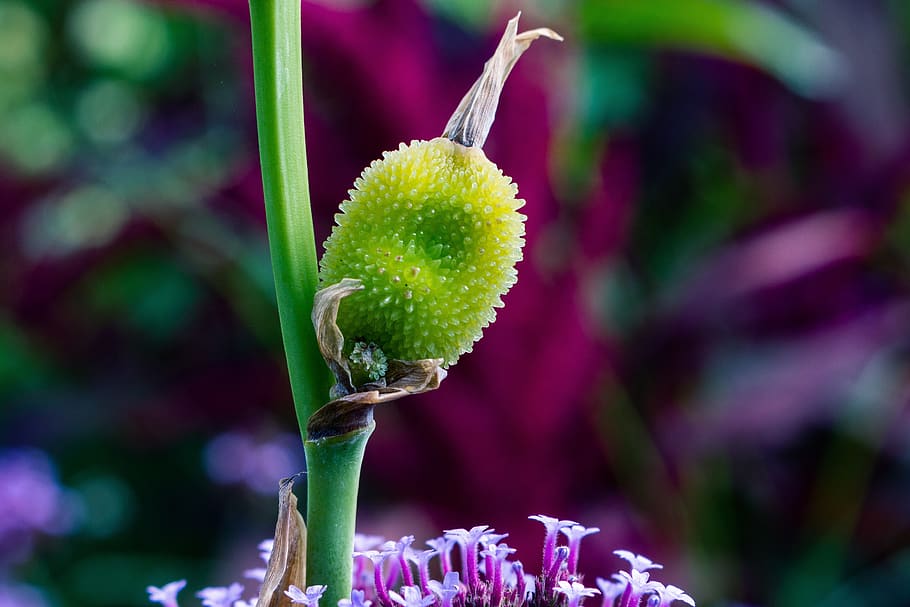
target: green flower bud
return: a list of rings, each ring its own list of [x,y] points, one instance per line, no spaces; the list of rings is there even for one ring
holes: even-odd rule
[[[503,306],[501,298],[517,280],[515,265],[522,258],[524,216],[517,211],[525,202],[516,198],[517,187],[477,147],[465,147],[444,137],[402,145],[365,169],[336,216],[337,224],[326,243],[320,274],[323,285],[335,284],[345,278],[361,279],[364,289],[346,298],[340,307],[337,322],[346,339],[377,344],[389,358],[408,360],[440,358],[451,365],[481,337],[481,330],[495,320],[495,308]]]

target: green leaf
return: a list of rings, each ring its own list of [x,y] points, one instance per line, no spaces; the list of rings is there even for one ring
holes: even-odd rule
[[[584,0],[579,13],[581,35],[589,40],[617,44],[669,48],[713,55],[748,64],[774,75],[796,92],[807,97],[819,97],[831,94],[844,82],[844,67],[840,56],[811,31],[779,10],[752,2],[737,0]]]

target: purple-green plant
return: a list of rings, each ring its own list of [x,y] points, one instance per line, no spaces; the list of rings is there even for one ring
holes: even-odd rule
[[[504,82],[519,55],[540,35],[559,39],[550,29],[517,34],[517,17],[513,19],[479,80],[463,99],[440,138],[403,145],[366,168],[343,203],[321,264],[321,290],[316,293],[315,252],[307,197],[300,72],[299,5],[293,0],[251,2],[258,119],[268,222],[279,309],[297,413],[304,436],[307,464],[307,519],[306,580],[301,579],[302,563],[291,554],[301,541],[289,484],[284,487],[276,544],[260,594],[268,603],[367,607],[374,600],[382,607],[561,605],[579,607],[584,599],[602,593],[605,606],[638,607],[644,597],[656,607],[678,600],[695,605],[681,590],[649,580],[647,569],[659,567],[646,558],[623,551],[616,553],[631,565],[612,580],[598,580],[599,589],[585,587],[577,570],[581,539],[599,530],[544,516],[533,517],[547,527],[540,575],[526,575],[520,562],[507,561],[513,551],[488,526],[450,530],[421,553],[412,550],[413,536],[354,553],[356,500],[363,452],[375,425],[371,410],[377,404],[437,387],[450,366],[479,339],[482,329],[493,321],[502,296],[516,281],[515,264],[521,259],[524,229],[516,187],[482,152]],[[443,582],[430,579],[428,562],[439,555]],[[449,552],[457,543],[464,563],[460,572],[453,570]],[[336,379],[329,389],[318,357],[324,358]],[[400,574],[402,584],[396,592],[391,586]],[[560,532],[567,537],[567,545],[557,545]],[[362,577],[370,562],[374,575]],[[411,561],[417,564],[418,578],[413,577]]]
[[[647,570],[662,567],[628,551],[615,552],[630,565],[610,580],[597,578],[598,588],[585,586],[578,568],[581,540],[600,530],[544,515],[529,517],[545,525],[542,567],[537,575],[527,573],[501,535],[485,525],[451,530],[427,542],[428,550],[416,551],[412,535],[393,541],[355,534],[356,501],[363,452],[375,425],[372,414],[374,405],[439,387],[447,371],[493,321],[502,296],[516,281],[515,264],[521,259],[524,228],[516,186],[482,152],[504,82],[518,58],[536,37],[561,38],[549,29],[517,33],[517,17],[511,20],[495,53],[438,138],[404,144],[367,167],[343,203],[318,274],[307,190],[300,69],[299,4],[294,0],[251,1],[257,111],[269,235],[281,323],[296,410],[307,456],[307,516],[305,537],[289,478],[282,482],[275,539],[259,545],[268,568],[247,571],[247,576],[261,583],[258,599],[243,601],[241,584],[203,589],[197,595],[205,607],[269,607],[293,605],[347,607],[581,607],[584,599],[602,594],[602,607],[666,607],[677,600],[694,606],[694,601],[679,588],[652,581]],[[151,601],[174,607],[184,581],[148,588]],[[462,566],[453,565],[452,550],[457,546]],[[434,558],[442,581],[429,571]]]

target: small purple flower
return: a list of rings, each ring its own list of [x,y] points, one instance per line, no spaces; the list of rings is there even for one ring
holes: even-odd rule
[[[614,579],[611,580],[599,577],[596,580],[597,585],[601,592],[603,599],[602,607],[608,607],[612,605],[615,599],[622,595],[628,583],[622,578],[614,575]]]
[[[509,555],[514,553],[517,550],[509,547],[506,543],[500,544],[488,544],[481,553],[485,558],[485,571],[488,578],[492,581],[490,603],[492,607],[499,607],[503,596],[503,585],[502,572],[503,564]]]
[[[370,550],[363,552],[355,553],[355,556],[369,559],[373,564],[374,570],[373,574],[374,588],[379,603],[385,607],[391,607],[391,600],[387,592],[387,587],[382,576],[382,567],[385,560],[395,552],[387,551]]]
[[[418,586],[401,586],[402,595],[393,591],[388,592],[393,601],[404,607],[427,607],[435,602],[435,598],[432,595],[428,596],[424,596]]]
[[[568,546],[558,546],[553,552],[553,561],[550,565],[549,569],[543,571],[543,597],[551,598],[555,596],[554,591],[557,582],[562,578],[564,579],[563,573],[565,572],[566,562],[569,557],[569,550]]]
[[[634,570],[630,573],[625,571],[620,571],[619,574],[633,590],[633,592],[640,592],[642,593],[656,589],[658,583],[653,581],[649,581],[650,573]]]
[[[401,573],[401,563],[395,558],[389,558],[389,566],[388,571],[385,577],[385,588],[393,588],[398,581],[398,574]],[[390,557],[396,556],[398,554],[393,550],[383,550],[383,554],[386,554]]]
[[[572,582],[560,580],[555,588],[555,592],[565,595],[567,599],[567,607],[578,607],[584,598],[600,594],[599,590],[593,588],[589,588],[578,582]]]
[[[659,607],[668,607],[672,602],[679,601],[687,604],[691,607],[695,607],[695,602],[693,598],[687,594],[682,589],[672,585],[667,585],[656,589],[660,599]]]
[[[627,561],[633,571],[645,572],[651,569],[661,569],[664,567],[661,564],[655,563],[648,558],[642,555],[633,553],[627,550],[615,550],[613,554]]]
[[[487,525],[479,525],[473,527],[469,530],[463,528],[444,530],[444,536],[460,543],[478,543],[483,536],[494,531]]]
[[[177,595],[186,585],[186,580],[179,580],[167,584],[160,588],[153,586],[147,586],[150,601],[159,603],[164,607],[178,607]]]
[[[411,551],[410,546],[414,543],[415,538],[412,534],[401,538],[395,545],[396,554],[403,578],[403,582],[405,586],[413,586],[413,576],[410,568],[407,562]]]
[[[546,573],[552,567],[555,554],[558,533],[560,529],[579,524],[574,521],[568,520],[562,520],[545,515],[540,514],[530,516],[529,519],[541,522],[545,527],[546,532],[545,537],[543,553],[543,560],[542,571]]]
[[[384,543],[384,537],[373,535],[355,534],[354,539],[354,550],[353,554],[354,562],[352,581],[354,588],[364,590],[370,587],[371,579],[371,575],[366,569],[366,563],[369,559],[365,553],[372,551]]]
[[[459,580],[459,574],[455,571],[451,571],[446,574],[442,583],[435,580],[429,580],[428,584],[431,591],[438,596],[441,602],[441,607],[451,607],[453,599],[461,592],[461,586]]]
[[[234,602],[240,599],[243,591],[243,586],[238,583],[234,583],[227,587],[208,587],[198,592],[196,596],[200,598],[204,607],[232,607]]]
[[[308,607],[318,607],[319,601],[327,589],[326,585],[315,585],[307,587],[305,591],[294,585],[290,585],[288,589],[285,593],[291,600],[293,604],[302,604]]]
[[[527,598],[527,582],[522,561],[516,561],[512,563],[512,570],[514,579],[515,597],[519,606]]]
[[[619,575],[626,581],[627,585],[623,592],[620,602],[620,607],[637,607],[642,596],[646,594],[655,592],[662,586],[657,582],[649,581],[649,573],[639,571],[634,568],[631,574],[625,571],[620,571]]]
[[[232,607],[256,607],[258,601],[258,597],[254,597],[247,601],[241,600],[235,601]]]
[[[568,559],[568,570],[571,575],[575,575],[577,572],[581,540],[585,537],[601,531],[596,527],[587,528],[581,525],[574,525],[561,528],[562,533],[568,537],[570,551]]]
[[[425,542],[428,546],[439,553],[440,557],[440,564],[443,576],[452,571],[451,560],[451,551],[456,542],[454,539],[443,537],[438,537]]]
[[[553,559],[550,568],[545,573],[545,585],[548,595],[553,588],[568,558],[569,552],[569,548],[564,546],[560,546],[555,549]]]
[[[466,577],[466,582],[469,592],[473,593],[477,591],[480,585],[478,573],[477,552],[477,546],[483,536],[495,532],[488,525],[473,526],[469,531],[463,528],[448,530],[444,532],[446,538],[452,539],[459,543],[461,548],[463,564]]]
[[[356,590],[352,590],[350,599],[340,599],[338,602],[338,607],[370,607],[373,601],[365,600],[365,592],[362,590]]]
[[[410,550],[408,557],[417,564],[420,583],[420,586],[424,593],[430,592],[428,584],[429,580],[429,562],[432,557],[439,553],[435,550],[426,550],[419,552]]]
[[[500,542],[508,536],[508,534],[498,534],[490,532],[485,534],[480,538],[479,545],[485,548],[480,553],[484,558],[484,573],[488,581],[494,580],[496,573],[493,568],[493,557],[486,549],[490,546],[494,547]]]
[[[483,536],[494,531],[487,525],[479,525],[473,527],[469,530],[463,528],[444,530],[444,538],[452,539],[461,544],[478,544]]]

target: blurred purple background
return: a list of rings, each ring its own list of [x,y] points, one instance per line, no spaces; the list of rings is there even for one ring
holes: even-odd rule
[[[910,127],[910,5],[903,1],[583,0],[564,2],[324,1],[303,3],[306,132],[317,238],[325,240],[339,202],[365,165],[402,141],[435,137],[495,46],[506,20],[521,7],[523,27],[552,26],[566,43],[537,42],[513,70],[485,151],[518,184],[528,218],[526,258],[499,318],[438,391],[381,408],[363,471],[360,530],[428,540],[445,528],[489,524],[506,533],[528,566],[536,566],[542,530],[526,516],[543,512],[603,529],[587,540],[581,566],[591,578],[616,570],[616,547],[646,553],[703,605],[910,605]],[[225,582],[258,563],[255,544],[272,532],[278,479],[303,468],[281,351],[266,243],[255,128],[247,3],[240,1],[0,0],[0,303],[0,606],[145,605],[145,586],[187,577],[191,588]]]

